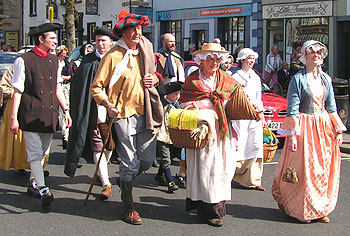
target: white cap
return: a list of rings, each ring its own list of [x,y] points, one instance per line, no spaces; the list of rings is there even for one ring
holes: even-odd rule
[[[304,64],[306,65],[306,58],[305,54],[310,52],[310,48],[312,48],[314,52],[322,51],[321,52],[322,58],[322,62],[319,64],[323,64],[323,60],[326,56],[327,58],[328,52],[327,47],[322,43],[318,41],[313,40],[309,40],[304,43],[301,50],[302,55],[299,60]]]
[[[237,57],[238,62],[240,60],[244,60],[248,57],[250,56],[254,56],[255,59],[259,58],[258,57],[258,53],[257,53],[251,49],[249,48],[244,48],[240,50]]]

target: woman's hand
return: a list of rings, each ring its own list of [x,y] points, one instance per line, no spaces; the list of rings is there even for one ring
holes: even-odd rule
[[[288,142],[288,150],[293,151],[291,152],[295,152],[297,149],[297,141],[295,137],[291,137]]]
[[[343,137],[342,133],[337,133],[336,138],[337,140],[337,144],[340,146],[343,142]]]
[[[257,122],[264,119],[264,116],[263,111],[259,111],[261,112],[257,112],[257,116],[256,120]]]

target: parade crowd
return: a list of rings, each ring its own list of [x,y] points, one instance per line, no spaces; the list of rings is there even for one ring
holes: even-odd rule
[[[154,178],[158,184],[167,186],[167,191],[171,193],[181,188],[186,188],[185,211],[194,211],[209,225],[217,227],[222,226],[226,210],[225,205],[231,198],[231,182],[235,181],[243,187],[260,191],[266,191],[262,185],[263,163],[263,129],[265,125],[260,76],[253,67],[259,55],[250,48],[237,47],[233,56],[221,46],[218,38],[211,43],[203,43],[197,51],[192,43],[184,58],[197,62],[198,68],[185,78],[183,58],[176,52],[176,39],[172,33],[161,35],[162,47],[154,53],[152,43],[142,35],[142,27],[149,24],[148,16],[131,14],[123,9],[118,16],[119,20],[112,30],[105,27],[97,27],[94,33],[95,49],[90,43],[80,48],[81,59],[71,64],[65,60],[69,50],[63,45],[57,47],[57,37],[55,32],[61,26],[51,23],[46,23],[30,29],[29,35],[35,38],[35,48],[20,56],[2,78],[0,85],[0,106],[6,105],[1,124],[0,135],[0,169],[30,170],[27,192],[40,200],[43,208],[49,208],[54,200],[53,191],[46,185],[44,168],[48,159],[53,135],[61,126],[63,147],[66,151],[64,174],[73,178],[77,170],[82,164],[82,156],[87,161],[98,165],[97,176],[102,185],[100,200],[107,200],[112,193],[112,184],[109,177],[108,164],[113,155],[120,163],[117,180],[123,205],[122,220],[136,226],[143,222],[134,206],[133,189],[135,179],[158,161],[158,171]],[[289,65],[281,60],[277,47],[273,46],[267,57],[264,79],[277,92],[279,82],[287,91],[287,115],[278,132],[286,137],[284,147],[276,169],[272,190],[272,194],[280,210],[288,215],[306,223],[313,221],[329,223],[328,215],[334,210],[338,198],[340,174],[340,155],[339,146],[342,142],[342,132],[346,130],[338,115],[330,76],[322,70],[321,66],[328,53],[327,47],[320,42],[311,40],[305,42],[295,55],[302,66],[290,76]],[[196,126],[207,135],[207,146],[193,149],[176,147],[170,137],[168,128],[174,116],[174,112],[188,109],[196,111]],[[225,109],[229,103],[236,103],[231,98],[240,84],[256,114],[255,119],[228,119]],[[171,172],[170,165],[174,157],[180,158],[180,167],[175,175]],[[228,70],[234,62],[238,63],[238,70],[233,74]]]

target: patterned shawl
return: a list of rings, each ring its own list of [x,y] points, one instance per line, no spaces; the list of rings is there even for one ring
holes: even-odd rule
[[[225,137],[229,137],[229,128],[228,121],[226,116],[223,101],[230,98],[234,87],[237,83],[229,74],[223,71],[219,70],[216,72],[217,80],[216,88],[213,92],[209,92],[204,88],[204,84],[202,82],[199,78],[199,69],[197,71],[188,76],[185,81],[182,87],[181,94],[179,101],[181,103],[191,101],[196,101],[201,100],[208,97],[213,104],[218,115],[219,121],[219,136],[224,140]]]

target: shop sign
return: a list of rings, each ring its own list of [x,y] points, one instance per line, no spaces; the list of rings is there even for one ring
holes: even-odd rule
[[[286,18],[310,17],[317,17],[332,16],[332,1],[316,1],[318,2],[295,3],[291,4],[265,5],[263,7],[263,19]]]
[[[157,21],[181,20],[187,19],[202,18],[227,17],[248,16],[252,14],[252,8],[251,4],[245,4],[241,5],[234,5],[222,7],[209,8],[189,9],[183,10],[161,11],[156,13],[156,17]]]
[[[142,15],[147,15],[149,18],[151,22],[152,20],[152,12],[153,14],[152,8],[148,7],[135,7],[131,8],[131,13]]]

